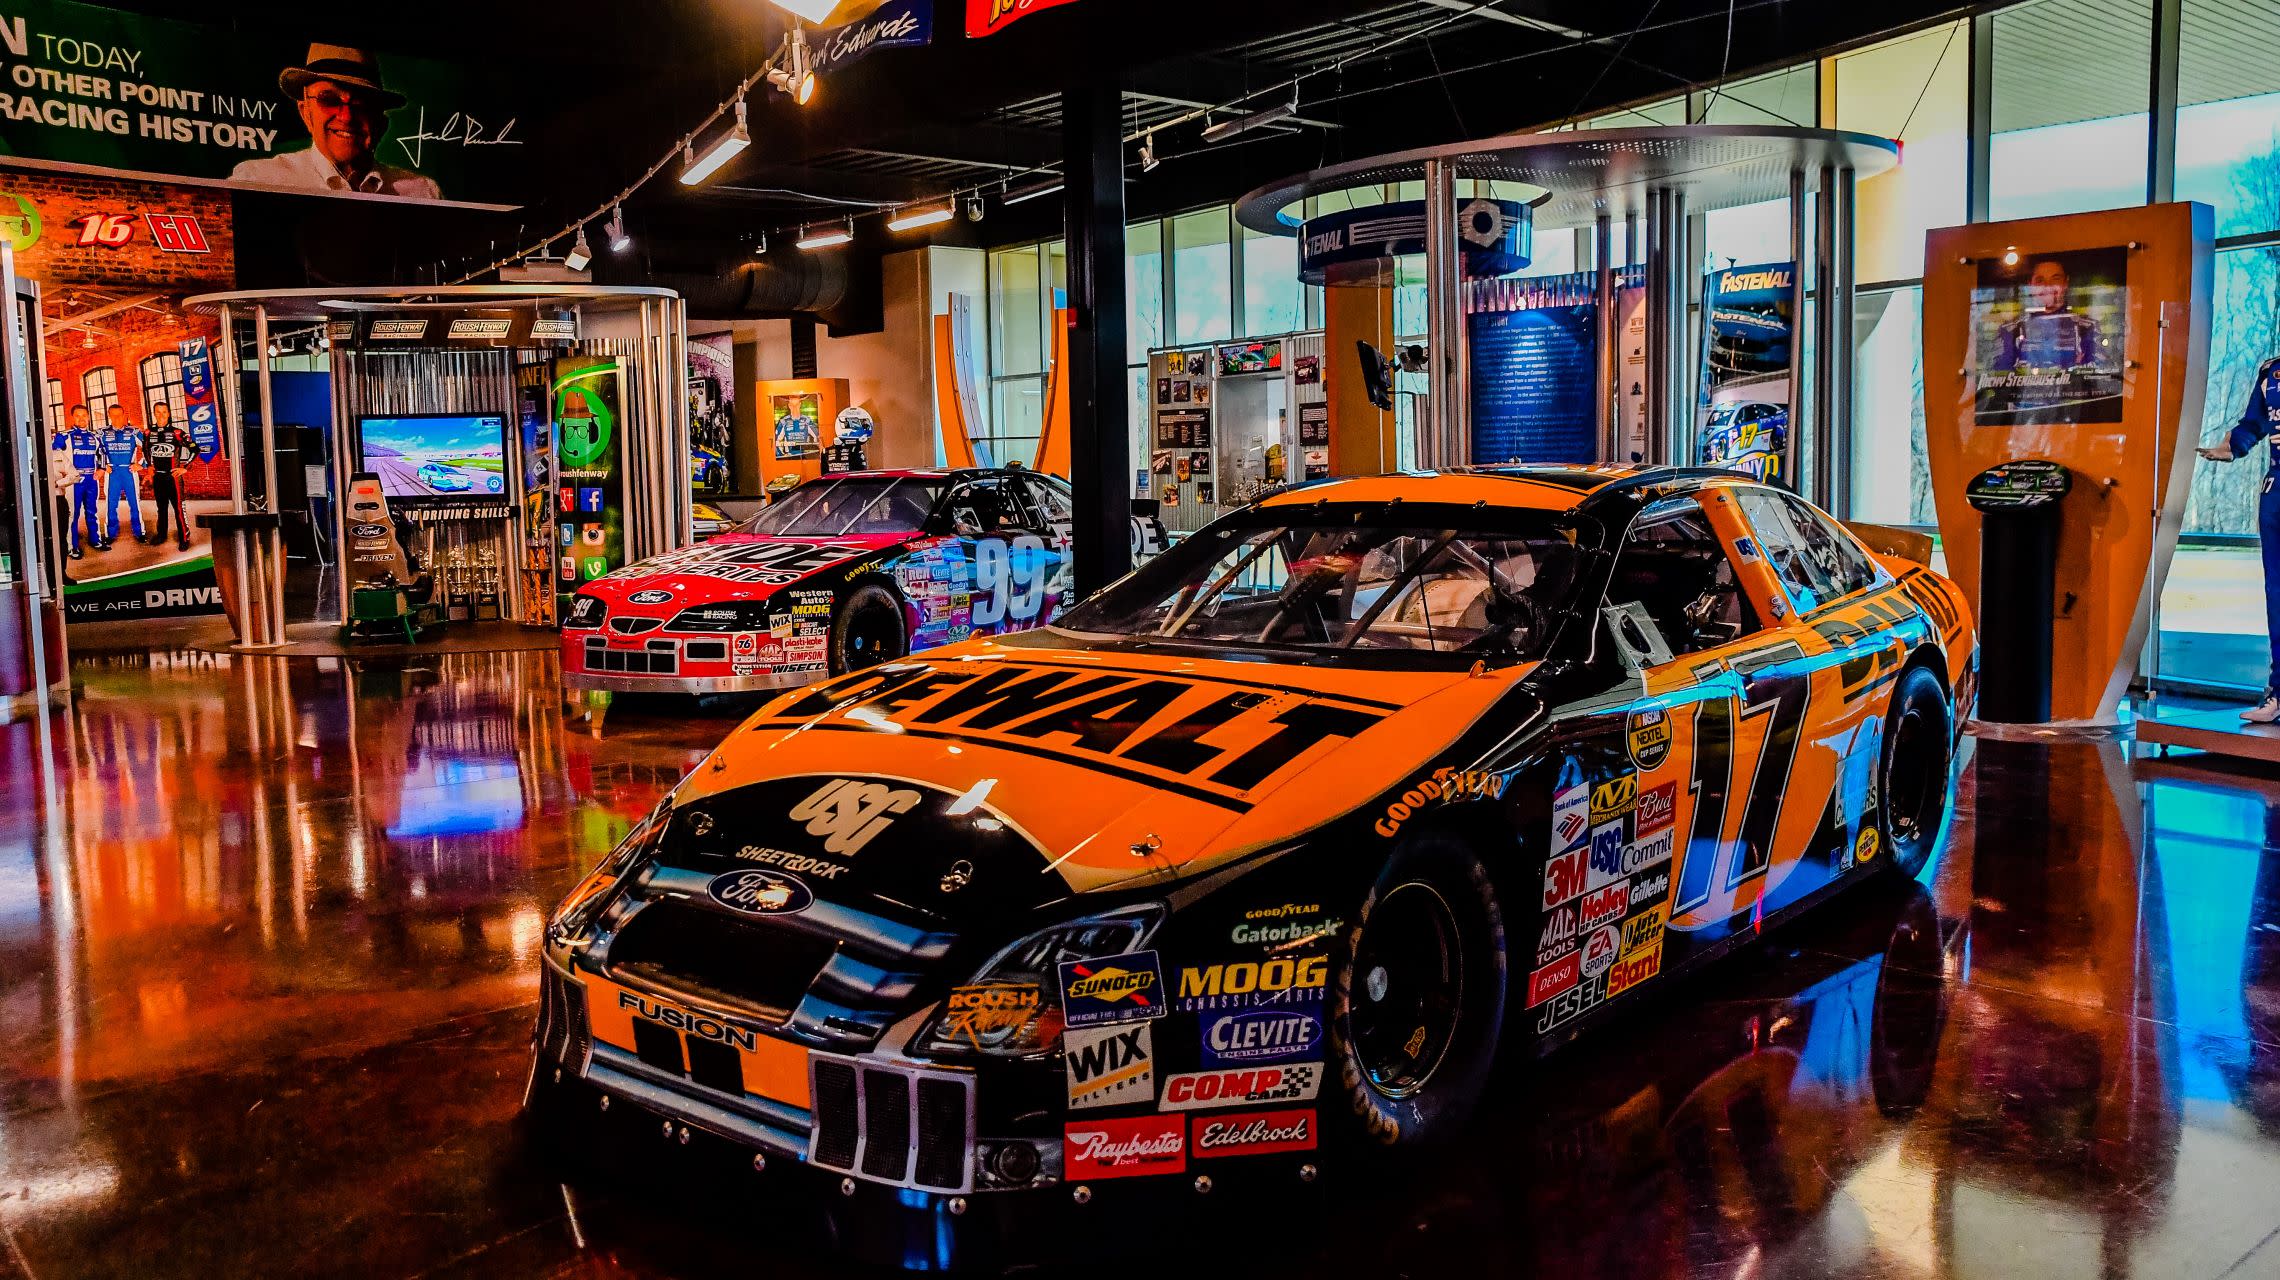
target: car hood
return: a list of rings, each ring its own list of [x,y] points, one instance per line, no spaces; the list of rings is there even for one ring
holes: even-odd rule
[[[613,610],[637,593],[666,591],[665,599],[648,598],[634,603],[672,610],[691,603],[762,599],[805,578],[898,548],[918,535],[899,533],[821,539],[772,537],[727,532],[697,544],[629,565],[584,585],[579,592],[603,599]]]
[[[955,919],[1095,892],[1189,879],[1333,821],[1437,763],[1446,749],[1533,669],[1529,664],[1476,673],[1341,669],[1027,645],[1017,648],[982,639],[843,678],[776,700],[740,727],[676,790],[673,832],[709,827],[714,854],[793,874],[820,897],[880,899]],[[706,861],[694,868],[717,872],[730,863]]]

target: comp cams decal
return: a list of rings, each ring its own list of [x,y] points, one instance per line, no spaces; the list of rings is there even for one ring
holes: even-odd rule
[[[1319,1090],[1322,1068],[1319,1062],[1250,1068],[1236,1068],[1178,1074],[1167,1077],[1159,1103],[1166,1112],[1285,1101],[1313,1100]]]

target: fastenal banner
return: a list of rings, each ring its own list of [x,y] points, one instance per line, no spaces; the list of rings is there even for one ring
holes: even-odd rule
[[[477,88],[483,82],[452,65],[309,41],[303,33],[209,27],[57,0],[27,0],[0,12],[0,163],[140,177],[164,177],[308,194],[493,205],[513,202],[517,119]]]

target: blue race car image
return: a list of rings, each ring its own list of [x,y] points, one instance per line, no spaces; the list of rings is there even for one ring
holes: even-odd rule
[[[1736,401],[1714,405],[1700,441],[1705,465],[1724,467],[1767,482],[1782,483],[1788,478],[1782,472],[1788,444],[1788,413],[1784,406],[1769,403]]]
[[[421,484],[431,490],[438,492],[468,491],[473,487],[471,479],[458,470],[436,462],[422,464],[416,475]]]

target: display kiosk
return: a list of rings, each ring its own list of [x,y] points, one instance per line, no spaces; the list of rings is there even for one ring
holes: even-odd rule
[[[570,285],[471,285],[420,289],[368,288],[221,293],[189,298],[185,305],[219,313],[222,352],[238,352],[250,326],[252,369],[221,360],[222,415],[230,432],[247,422],[249,377],[269,405],[272,334],[321,330],[331,363],[330,464],[318,475],[327,496],[348,494],[356,477],[377,485],[411,574],[431,579],[434,609],[423,616],[444,626],[492,621],[550,627],[566,594],[617,567],[685,545],[692,535],[685,315],[680,297],[664,289]],[[220,576],[237,584],[225,596],[237,648],[273,650],[287,644],[282,543],[274,521],[235,519]],[[257,485],[239,468],[233,488],[233,517],[258,515],[278,493],[279,434],[266,419],[258,425]],[[359,619],[357,594],[392,595],[389,581],[364,581],[346,567],[332,571],[317,613],[337,624]],[[329,546],[347,549],[361,540],[343,501],[322,506]]]
[[[1156,500],[1168,531],[1189,532],[1279,486],[1330,475],[1323,336],[1315,331],[1159,349],[1149,353],[1146,468],[1133,496]]]

